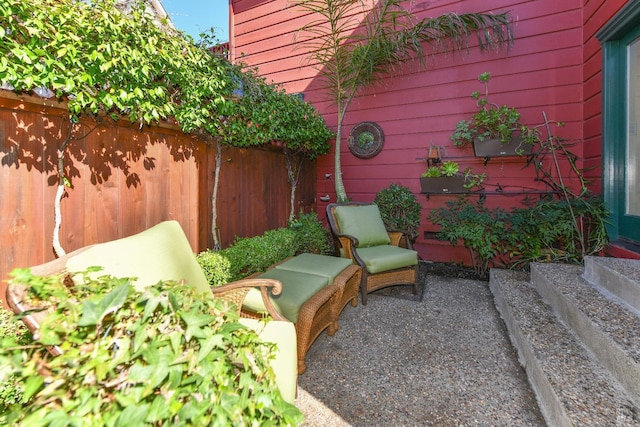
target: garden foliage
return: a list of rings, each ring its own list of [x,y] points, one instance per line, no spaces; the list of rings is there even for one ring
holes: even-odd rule
[[[187,287],[174,282],[161,282],[143,292],[135,291],[129,279],[104,276],[94,281],[85,275],[83,284],[68,289],[58,276],[34,277],[27,269],[14,272],[14,281],[30,286],[33,303],[54,308],[42,323],[33,345],[24,345],[9,337],[3,339],[0,354],[0,375],[3,382],[12,374],[24,381],[24,404],[11,405],[5,421],[10,425],[136,426],[243,425],[295,425],[303,420],[299,410],[282,399],[268,362],[274,355],[273,344],[261,342],[256,333],[237,323],[237,314],[221,300],[200,296]],[[47,346],[60,346],[62,354],[53,358],[47,352]]]
[[[316,213],[301,214],[298,219],[291,223],[289,227],[266,231],[263,235],[245,238],[237,238],[233,244],[226,248],[219,251],[207,250],[197,255],[197,260],[203,269],[211,285],[216,286],[226,283],[225,278],[229,281],[240,280],[254,273],[266,271],[270,266],[287,258],[304,252],[326,254],[330,252],[329,237],[328,232],[319,221]]]
[[[557,262],[581,264],[585,256],[597,254],[603,250],[609,240],[606,231],[606,220],[608,212],[602,200],[592,194],[581,197],[562,199],[547,197],[529,206],[507,210],[500,208],[488,208],[482,200],[474,204],[463,198],[447,202],[445,207],[435,209],[430,212],[429,218],[434,224],[439,225],[438,237],[455,245],[461,240],[470,253],[473,265],[477,274],[484,276],[490,266],[502,266],[527,269],[530,262]]]
[[[279,141],[290,145],[290,149],[314,156],[328,152],[331,133],[315,109],[240,66],[231,64],[227,59],[209,49],[206,37],[199,43],[168,26],[156,23],[145,10],[143,2],[125,10],[113,0],[76,1],[72,0],[45,0],[34,2],[19,0],[4,0],[0,5],[0,26],[3,36],[0,46],[0,82],[4,88],[20,93],[30,93],[49,89],[57,99],[67,101],[71,121],[83,115],[96,116],[109,115],[116,120],[123,115],[142,126],[164,120],[175,120],[186,133],[198,133],[221,139],[223,144],[242,147]],[[244,87],[247,99],[234,100],[232,94],[241,81]]]
[[[379,207],[382,218],[385,224],[388,229],[405,231],[409,234],[411,239],[414,240],[418,237],[421,213],[421,206],[414,194],[406,187],[393,183],[388,187],[377,192],[373,202]]]
[[[21,321],[14,316],[11,312],[0,308],[0,340],[9,340],[19,345],[25,345],[31,342],[32,338],[31,334]],[[8,375],[4,381],[0,382],[0,425],[6,425],[6,417],[8,409],[11,405],[21,403],[23,395],[23,387],[21,381],[14,375]]]

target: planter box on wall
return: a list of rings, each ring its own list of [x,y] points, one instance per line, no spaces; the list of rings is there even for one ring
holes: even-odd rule
[[[421,187],[421,193],[462,193],[469,192],[469,189],[464,187],[464,176],[446,176],[442,177],[420,177]]]
[[[507,142],[503,142],[499,139],[491,139],[480,141],[475,138],[473,142],[474,152],[476,157],[510,156],[530,155],[532,152],[533,145],[524,143],[520,138],[514,138]]]

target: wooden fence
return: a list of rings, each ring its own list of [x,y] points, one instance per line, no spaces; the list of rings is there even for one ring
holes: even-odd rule
[[[101,123],[87,119],[69,143],[65,157],[65,172],[71,183],[61,203],[62,224],[60,236],[61,244],[67,252],[89,244],[102,242],[133,234],[164,220],[174,219],[180,222],[195,252],[212,247],[211,226],[211,198],[215,165],[213,147],[181,132],[176,126],[166,125],[140,128],[124,120],[115,123],[109,118]],[[57,183],[57,146],[68,136],[69,126],[65,105],[32,97],[24,97],[0,89],[0,299],[4,296],[4,282],[13,268],[34,265],[53,259],[54,202]],[[289,215],[290,193],[283,151],[275,147],[267,149],[224,149],[218,200],[218,220],[220,240],[224,248],[237,236],[254,236],[270,229],[285,226]],[[297,193],[296,210],[313,211],[315,207],[315,162],[305,161]]]

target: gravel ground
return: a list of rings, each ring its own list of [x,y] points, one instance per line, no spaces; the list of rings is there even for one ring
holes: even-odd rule
[[[517,354],[509,342],[504,325],[497,312],[487,282],[456,277],[442,277],[429,272],[425,263],[421,263],[420,283],[424,285],[422,294],[415,298],[408,287],[397,287],[370,295],[367,306],[346,307],[340,317],[340,329],[334,336],[320,335],[307,354],[307,370],[299,379],[299,392],[296,404],[305,414],[307,426],[541,426],[545,425],[523,370],[517,360]]]

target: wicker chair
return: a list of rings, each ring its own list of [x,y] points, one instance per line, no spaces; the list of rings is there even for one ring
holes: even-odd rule
[[[413,286],[413,293],[417,294],[417,275],[418,257],[411,244],[406,232],[386,229],[377,206],[373,204],[351,202],[339,204],[329,204],[326,209],[329,224],[336,241],[337,250],[342,257],[350,258],[361,267],[363,272],[360,287],[363,306],[367,304],[367,294],[385,287],[404,284]],[[399,247],[402,240],[408,248]]]

